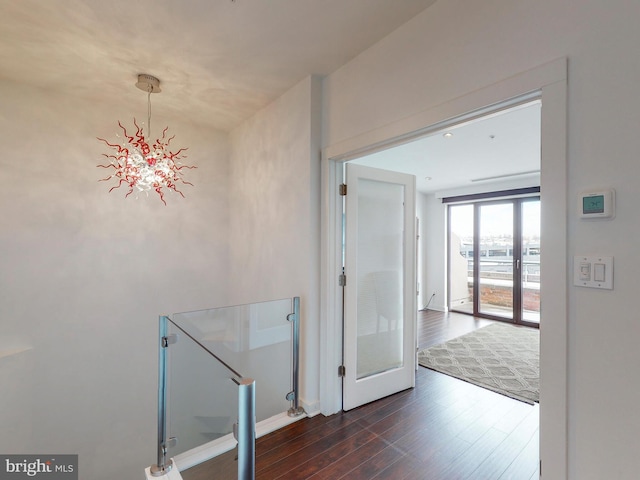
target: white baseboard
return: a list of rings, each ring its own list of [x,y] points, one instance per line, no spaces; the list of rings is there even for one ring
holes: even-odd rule
[[[256,438],[259,438],[270,433],[279,429],[285,426],[296,422],[308,416],[306,412],[296,417],[291,417],[286,413],[282,413],[260,422],[256,426]]]
[[[150,467],[145,470],[147,480],[182,480],[180,472],[227,452],[235,448],[237,443],[232,433],[180,454],[173,458],[174,466],[166,475],[159,477],[153,477],[150,473]],[[296,417],[291,417],[286,413],[281,413],[260,422],[256,426],[256,438],[266,435],[283,427],[308,416],[305,413]]]
[[[306,416],[310,418],[315,416],[320,413],[320,402],[316,400],[312,403],[310,403],[303,399],[301,399],[300,404],[303,408],[306,414]]]
[[[449,309],[445,306],[441,305],[430,305],[429,308],[429,310],[433,310],[446,313],[448,310]],[[422,310],[426,310],[426,306],[422,308]]]

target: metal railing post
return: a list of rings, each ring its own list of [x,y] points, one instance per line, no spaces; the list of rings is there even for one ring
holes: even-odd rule
[[[153,477],[165,475],[172,468],[173,464],[172,460],[167,461],[167,448],[166,429],[167,425],[166,410],[167,388],[167,359],[168,317],[164,316],[160,316],[159,321],[159,363],[158,386],[158,437],[157,464],[151,466],[150,471]]]
[[[298,416],[304,413],[304,409],[299,404],[299,334],[300,312],[300,297],[293,297],[293,313],[287,316],[287,320],[292,322],[293,326],[292,341],[292,391],[287,397],[288,400],[292,401],[292,406],[288,411],[288,415],[292,417]]]
[[[256,419],[255,406],[255,380],[248,378],[243,378],[239,381],[233,379],[238,385],[239,389],[238,412],[238,420],[236,432],[236,439],[238,443],[238,480],[255,480],[255,423]]]

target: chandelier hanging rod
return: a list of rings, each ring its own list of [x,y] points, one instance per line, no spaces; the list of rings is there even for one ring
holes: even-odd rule
[[[148,113],[147,118],[147,134],[150,139],[151,137],[151,93],[161,93],[160,84],[160,80],[152,75],[146,74],[139,74],[137,83],[135,84],[137,88],[144,91],[148,93],[147,100]]]

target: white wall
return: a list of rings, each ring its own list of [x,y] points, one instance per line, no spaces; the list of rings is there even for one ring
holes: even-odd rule
[[[640,56],[636,55],[640,37],[637,21],[640,16],[640,2],[629,0],[602,2],[598,0],[484,1],[451,0],[439,2],[325,80],[325,145],[334,145],[482,88],[564,55],[569,58],[568,150],[569,172],[569,255],[584,253],[613,254],[616,258],[615,290],[606,292],[569,287],[569,409],[569,478],[579,480],[636,478],[640,463],[636,450],[637,433],[640,429],[640,414],[636,408],[640,397],[640,385],[634,373],[640,366],[640,352],[637,348],[636,293],[637,250],[632,239],[640,237],[640,225],[632,208],[640,199],[636,183],[639,174],[637,120],[640,101],[637,92],[637,80],[640,76]],[[580,189],[606,185],[618,190],[617,219],[607,222],[581,222],[574,214],[573,204]]]
[[[421,261],[419,268],[422,272],[421,289],[419,303],[419,308],[424,308],[430,300],[429,309],[445,311],[447,306],[447,297],[446,272],[447,268],[446,247],[446,210],[440,200],[433,195],[418,194],[418,202],[422,212],[420,229]],[[433,292],[435,296],[431,299]]]
[[[230,136],[231,145],[230,184],[231,246],[229,276],[232,287],[232,302],[239,303],[262,301],[297,296],[301,297],[301,385],[301,399],[307,412],[317,410],[319,377],[317,360],[319,353],[318,303],[319,299],[319,185],[320,151],[318,145],[320,134],[320,79],[309,76],[270,105],[235,129]]]
[[[29,351],[0,359],[0,432],[0,451],[7,453],[78,453],[82,479],[135,478],[156,460],[157,370],[157,321],[159,314],[204,308],[226,303],[229,286],[224,274],[228,271],[228,143],[226,135],[202,129],[180,120],[162,117],[161,101],[154,103],[154,126],[168,125],[176,136],[173,145],[189,147],[187,161],[198,166],[186,174],[196,187],[184,187],[185,199],[169,196],[166,208],[157,197],[124,199],[125,187],[108,194],[109,185],[97,181],[106,171],[95,167],[110,150],[96,140],[96,135],[115,140],[118,119],[131,126],[133,115],[144,116],[147,109],[142,96],[140,108],[117,109],[112,103],[88,102],[0,81],[0,128],[3,154],[0,163],[0,353],[15,347],[33,347]]]

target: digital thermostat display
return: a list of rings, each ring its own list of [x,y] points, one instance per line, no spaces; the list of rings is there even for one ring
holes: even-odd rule
[[[605,205],[604,195],[600,195],[586,196],[583,197],[583,214],[589,214],[604,213],[604,203]]]
[[[579,208],[579,213],[581,218],[612,218],[615,214],[615,209],[614,200],[615,202],[614,192],[611,188],[606,190],[584,192],[580,195]]]

